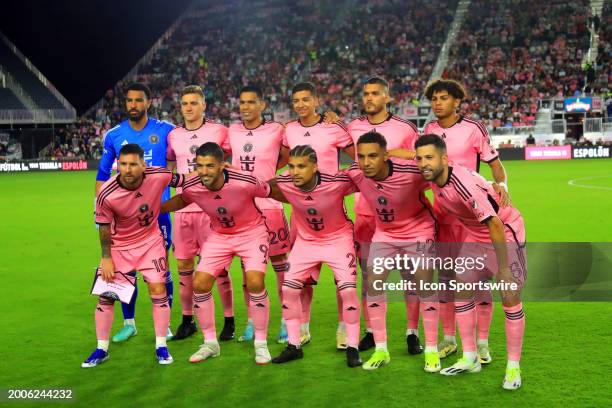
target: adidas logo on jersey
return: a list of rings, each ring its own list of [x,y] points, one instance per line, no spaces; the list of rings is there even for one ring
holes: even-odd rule
[[[306,132],[304,135],[304,137],[307,137],[311,136],[309,132]]]
[[[121,146],[127,145],[128,143],[128,141],[124,139],[124,140],[121,144]]]
[[[214,198],[215,199],[222,199],[222,197],[221,196],[217,194]]]
[[[383,190],[383,186],[382,185],[377,183],[376,188],[379,190]]]
[[[250,131],[245,135],[248,136],[253,136],[253,135],[252,131]]]
[[[137,192],[135,198],[141,198],[143,195],[139,192]]]
[[[313,201],[313,198],[309,195],[304,199],[307,201]]]
[[[197,139],[197,135],[195,134],[189,139]]]

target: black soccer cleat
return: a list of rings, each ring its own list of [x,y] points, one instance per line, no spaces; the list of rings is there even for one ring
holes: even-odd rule
[[[409,334],[406,339],[407,343],[408,353],[414,355],[421,354],[424,350],[420,343],[418,336],[415,334]]]
[[[357,348],[351,347],[347,347],[346,351],[347,365],[352,368],[357,367],[362,365],[362,361],[359,354],[359,350]]]
[[[358,350],[361,351],[365,351],[375,347],[374,337],[372,332],[366,332],[362,339],[360,341],[358,345]]]
[[[224,326],[221,333],[219,337],[220,341],[228,341],[234,339],[235,333],[235,325],[234,318],[233,316],[231,317],[225,317]]]
[[[197,332],[197,327],[194,320],[193,321],[193,316],[183,316],[183,320],[177,329],[175,334],[171,340],[182,340],[187,338],[191,336]]]
[[[271,360],[272,362],[277,364],[284,363],[295,360],[303,358],[303,350],[289,343],[286,348],[282,352],[281,354]]]

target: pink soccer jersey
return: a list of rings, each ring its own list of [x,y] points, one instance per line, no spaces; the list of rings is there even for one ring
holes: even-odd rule
[[[360,136],[368,132],[375,131],[383,135],[387,142],[387,149],[390,150],[400,148],[414,150],[414,145],[418,136],[418,129],[412,122],[404,120],[390,113],[386,120],[378,124],[369,123],[367,116],[362,116],[351,121],[348,126],[349,133],[357,150],[357,142]],[[365,215],[372,215],[372,211],[362,199],[358,195],[355,199],[355,213]]]
[[[218,143],[227,153],[230,149],[228,138],[228,129],[222,124],[209,120],[205,120],[203,124],[197,129],[193,130],[189,130],[184,127],[176,127],[168,134],[167,145],[167,161],[176,161],[177,172],[181,174],[187,174],[195,171],[195,153],[198,147],[205,143],[210,142]],[[194,204],[192,204],[178,212],[198,212],[202,210]],[[180,187],[176,193],[181,193]]]
[[[264,121],[257,128],[251,129],[246,128],[243,123],[233,124],[229,127],[229,141],[232,153],[232,166],[237,169],[250,174],[262,180],[270,180],[275,176],[279,155],[284,138],[284,128],[282,124],[275,122]],[[261,209],[283,209],[282,204],[272,199],[257,199],[256,204]]]
[[[264,220],[261,213],[254,203],[255,197],[269,197],[270,188],[267,182],[258,179],[245,172],[234,171],[226,169],[224,173],[225,182],[222,188],[216,191],[210,190],[203,185],[199,177],[192,177],[184,183],[182,197],[186,203],[195,203],[211,218],[211,229],[215,232],[223,234],[235,235],[245,233],[254,228],[264,226]]]
[[[323,173],[332,174],[336,174],[339,169],[339,150],[351,146],[353,142],[347,130],[342,124],[336,123],[330,124],[324,123],[324,118],[322,115],[320,119],[315,125],[309,126],[303,126],[299,120],[292,121],[286,124],[284,145],[288,146],[291,149],[299,145],[310,145],[315,151],[317,155],[317,160],[318,170]]]
[[[285,172],[277,178],[278,186],[292,206],[292,222],[296,222],[298,238],[309,241],[330,241],[345,233],[353,235],[353,224],[347,217],[344,206],[344,197],[356,191],[356,186],[349,177],[343,174],[331,175],[323,173],[316,173],[317,183],[312,191],[305,191],[293,185],[289,172]]]
[[[442,187],[438,187],[435,183],[430,183],[436,200],[438,204],[450,217],[458,219],[467,231],[467,242],[491,242],[488,229],[484,224],[491,217],[498,216],[507,228],[507,235],[514,240],[524,238],[524,225],[523,220],[518,210],[510,206],[499,207],[499,196],[488,182],[481,175],[462,166],[452,164],[449,168],[449,177],[446,184]]]
[[[435,134],[442,137],[446,144],[448,157],[455,163],[464,166],[473,171],[479,172],[480,160],[488,163],[498,158],[498,153],[494,147],[490,144],[490,138],[485,126],[481,123],[462,116],[459,119],[452,127],[444,128],[439,125],[438,121],[433,121],[427,124],[424,129],[424,134]]]
[[[423,192],[428,186],[413,161],[394,159],[388,161],[390,167],[388,176],[385,180],[379,181],[366,177],[356,163],[343,172],[352,179],[359,189],[362,199],[366,201],[369,207],[373,209],[376,228],[372,242],[401,241],[408,241],[424,235],[435,236],[435,221],[430,204]]]
[[[135,248],[151,242],[160,237],[160,232],[157,219],[160,213],[162,192],[168,186],[177,187],[183,184],[184,179],[183,175],[173,173],[163,167],[147,167],[143,175],[143,180],[140,186],[133,190],[127,189],[120,184],[120,174],[105,182],[100,191],[96,201],[95,220],[97,224],[110,224],[112,237],[111,247],[115,249],[124,250]]]

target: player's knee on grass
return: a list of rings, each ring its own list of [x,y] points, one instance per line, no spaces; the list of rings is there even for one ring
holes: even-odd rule
[[[193,285],[193,289],[195,293],[207,293],[211,291],[214,284],[215,280],[214,276],[208,273],[200,271],[198,271],[194,274]]]
[[[186,271],[193,270],[194,268],[194,260],[193,258],[191,259],[177,259],[177,267],[179,271]]]
[[[265,275],[263,272],[255,271],[246,271],[245,277],[246,281],[247,290],[252,293],[259,293],[265,290]]]
[[[149,282],[148,284],[149,294],[153,296],[161,296],[166,295],[166,292],[165,283],[161,282]]]

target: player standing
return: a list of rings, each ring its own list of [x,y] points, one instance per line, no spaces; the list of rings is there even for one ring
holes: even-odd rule
[[[479,172],[481,160],[485,162],[490,166],[494,181],[502,188],[501,204],[505,206],[510,202],[508,194],[506,172],[497,152],[490,144],[490,137],[484,125],[467,117],[458,114],[459,107],[466,96],[466,91],[461,84],[453,80],[438,79],[427,85],[424,95],[431,101],[432,107],[436,120],[427,124],[424,129],[424,134],[437,134],[445,140],[448,156],[454,163],[459,164],[475,172]],[[492,296],[490,291],[480,291],[476,298],[478,337],[478,354],[481,363],[486,364],[492,362],[488,344],[489,331],[491,323],[493,310]],[[441,304],[441,317],[445,339],[438,345],[442,359],[456,351],[454,305],[450,302]],[[448,221],[446,215],[440,211],[434,199],[434,210],[439,223],[439,241],[447,243],[459,243],[463,241],[461,223]],[[448,282],[452,277],[452,273],[442,273],[441,281]]]
[[[356,291],[356,258],[352,223],[347,217],[344,205],[344,197],[356,191],[356,187],[347,175],[332,175],[318,172],[318,156],[310,145],[299,145],[290,150],[289,170],[271,182],[273,198],[292,204],[292,220],[296,229],[296,238],[289,259],[290,267],[283,284],[283,299],[282,310],[288,332],[288,345],[282,353],[271,361],[275,363],[284,363],[302,357],[300,327],[302,307],[300,298],[304,283],[311,277],[314,269],[316,280],[322,263],[327,263],[333,271],[338,291],[343,299],[344,308],[342,312],[347,334],[346,356],[348,367],[355,367],[362,364],[358,350],[360,317],[359,310],[359,302]]]
[[[229,148],[227,137],[227,128],[223,125],[205,118],[206,103],[202,89],[196,85],[186,86],[181,92],[180,101],[181,112],[184,120],[184,126],[173,129],[168,136],[167,163],[170,170],[176,169],[178,173],[186,175],[194,172],[195,160],[195,152],[199,146],[206,142],[213,142],[218,144],[227,152]],[[197,205],[193,204],[176,212],[174,220],[173,252],[177,260],[180,283],[179,291],[183,315],[183,320],[172,340],[181,340],[194,334],[197,330],[193,316],[193,276],[195,264],[195,257],[199,254],[204,241],[210,233],[210,219]],[[233,338],[235,329],[233,310],[233,299],[232,286],[229,273],[219,275],[217,279],[217,285],[224,310],[224,326],[219,338],[222,342]],[[226,272],[230,271],[228,265]]]
[[[268,232],[261,212],[254,203],[255,198],[269,197],[270,189],[268,184],[244,172],[225,169],[224,152],[220,146],[211,141],[200,146],[196,151],[196,170],[199,175],[186,181],[182,192],[163,204],[162,211],[175,211],[183,208],[192,203],[197,204],[210,218],[212,232],[204,243],[199,263],[193,279],[194,299],[194,310],[204,336],[204,344],[190,357],[189,362],[199,362],[209,358],[219,356],[220,349],[216,336],[214,302],[211,291],[217,277],[225,272],[227,266],[235,256],[240,257],[244,268],[244,283],[249,293],[249,301],[248,305],[254,328],[255,361],[259,364],[267,364],[271,359],[266,342],[269,317],[269,300],[264,281],[268,258],[269,246]]]
[[[241,89],[239,95],[240,113],[242,122],[230,125],[228,136],[232,154],[232,166],[263,180],[268,180],[274,177],[277,169],[282,168],[287,162],[288,148],[283,145],[284,133],[284,127],[281,123],[267,121],[263,118],[262,114],[266,107],[262,92],[257,86],[246,86]],[[288,223],[281,203],[268,198],[256,198],[256,204],[263,214],[270,238],[270,260],[276,275],[279,300],[282,294],[281,290],[285,272],[288,270],[287,257],[290,248]],[[252,316],[250,316],[243,334],[238,340],[251,340],[253,336],[253,323]],[[282,320],[278,338],[279,342],[285,342],[287,337],[285,324]],[[248,303],[248,293],[243,285],[244,300]]]
[[[398,254],[402,253],[414,258],[421,257],[433,244],[435,240],[436,225],[430,205],[423,193],[428,186],[421,177],[417,167],[412,161],[388,159],[386,139],[379,132],[368,132],[360,137],[357,142],[358,165],[354,163],[346,172],[361,191],[361,199],[373,210],[375,229],[372,235],[366,272],[363,274],[362,291],[367,291],[366,302],[371,329],[376,349],[372,356],[362,367],[367,370],[373,370],[390,362],[390,355],[387,348],[386,320],[387,303],[385,293],[377,289],[374,283],[376,277],[372,272],[373,258],[391,258]],[[434,372],[441,370],[437,347],[438,305],[436,294],[430,291],[417,290],[424,328],[425,334],[425,371]],[[420,268],[409,272],[414,274],[416,281],[432,281],[433,270]]]
[[[151,104],[151,92],[146,85],[139,83],[132,83],[126,88],[125,103],[128,119],[122,122],[108,131],[104,140],[104,149],[97,173],[95,194],[97,198],[101,187],[111,176],[113,163],[119,158],[119,152],[122,146],[134,142],[143,148],[145,163],[149,166],[157,166],[166,167],[167,134],[174,128],[173,124],[148,117],[148,110]],[[113,342],[122,342],[137,334],[135,322],[135,306],[138,292],[137,288],[130,304],[121,303],[124,320],[124,326],[113,338]],[[168,214],[161,214],[157,224],[162,232],[167,250],[171,247],[171,222]],[[168,269],[166,280],[166,291],[168,295],[170,307],[172,306],[173,294],[172,276]],[[169,188],[164,191],[162,199],[167,200],[170,196]],[[170,330],[168,330],[168,338],[172,337]],[[130,272],[134,277],[136,272]]]
[[[422,136],[416,143],[416,161],[424,179],[429,181],[439,206],[448,216],[459,221],[466,231],[461,255],[480,255],[486,259],[485,271],[495,276],[497,281],[517,284],[515,289],[501,290],[505,321],[508,359],[503,388],[513,390],[521,386],[520,360],[525,327],[525,318],[520,297],[520,293],[526,277],[525,238],[524,222],[519,212],[511,206],[501,206],[501,197],[483,177],[463,166],[449,163],[445,141],[439,136],[432,134]],[[455,375],[466,372],[478,372],[482,368],[478,354],[475,335],[477,315],[473,294],[467,290],[456,294],[455,313],[463,348],[463,357],[450,367],[443,369],[440,374]],[[469,271],[456,275],[457,279],[469,282],[478,282],[483,278]]]
[[[126,279],[121,275],[136,270],[140,271],[148,285],[153,307],[153,317],[156,340],[156,354],[159,364],[171,364],[173,360],[167,349],[166,336],[170,319],[169,298],[164,285],[167,271],[167,260],[164,240],[158,226],[158,218],[160,211],[161,196],[168,186],[177,187],[185,178],[160,167],[146,167],[143,149],[136,144],[129,143],[120,148],[118,169],[120,174],[102,185],[97,199],[95,220],[98,225],[102,254],[99,270],[101,274],[100,278],[107,282]],[[109,336],[114,316],[114,299],[100,295],[95,314],[96,332],[98,343],[96,350],[81,364],[83,368],[95,367],[108,359]]]
[[[348,130],[355,144],[360,136],[371,131],[377,132],[385,136],[388,150],[401,148],[413,150],[415,141],[418,137],[418,130],[412,122],[403,120],[388,111],[387,106],[391,100],[387,81],[379,77],[372,77],[364,83],[362,99],[365,115],[351,121],[348,126]],[[368,258],[368,249],[374,230],[375,223],[373,214],[367,203],[356,194],[355,199],[355,237],[360,246],[360,257],[363,274],[366,266],[363,260]],[[406,292],[407,331],[406,336],[407,346],[410,354],[420,354],[423,350],[420,344],[418,336],[419,308],[418,298],[412,293]],[[375,347],[374,340],[368,314],[369,310],[365,306],[365,295],[362,289],[362,298],[364,315],[366,322],[366,333],[359,345],[360,352]]]
[[[314,84],[307,82],[303,82],[295,85],[292,89],[291,95],[293,108],[299,118],[286,124],[285,133],[285,145],[292,149],[300,145],[310,145],[315,151],[317,158],[317,167],[320,172],[333,175],[339,171],[339,155],[341,149],[351,158],[355,157],[354,144],[346,128],[339,122],[327,123],[324,116],[316,112],[319,105],[318,93]],[[302,309],[301,338],[303,344],[310,341],[309,323],[313,290],[312,284],[317,284],[311,279],[305,282],[301,297]],[[342,350],[347,349],[346,330],[342,317],[343,313],[341,295],[337,290],[338,316],[339,322],[336,335],[337,349]],[[315,267],[313,273],[319,273],[319,268]]]

